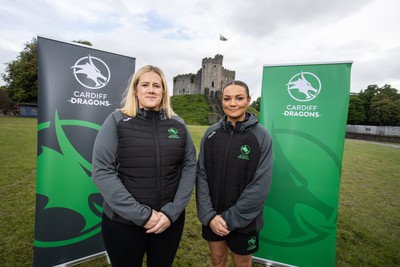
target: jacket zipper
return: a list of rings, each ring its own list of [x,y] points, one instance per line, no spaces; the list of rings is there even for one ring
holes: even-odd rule
[[[218,212],[222,212],[223,208],[224,208],[223,204],[225,201],[226,187],[225,182],[226,184],[226,170],[227,158],[231,141],[233,137],[233,129],[230,133],[230,136],[225,151],[223,165],[223,170],[221,186],[222,186],[221,191],[219,206]]]
[[[156,163],[155,176],[156,196],[156,204],[155,208],[158,212],[161,208],[161,193],[160,188],[161,190],[160,167],[160,151],[158,135],[158,127],[156,121],[156,117],[154,116],[152,117],[153,131],[153,136],[155,145],[156,153]]]

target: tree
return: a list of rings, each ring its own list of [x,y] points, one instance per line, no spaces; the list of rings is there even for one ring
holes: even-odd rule
[[[73,40],[73,42],[83,44],[88,46],[92,46],[92,43],[88,41],[84,40]]]
[[[0,89],[0,110],[1,110],[3,114],[9,114],[9,112],[13,110],[14,106],[14,104],[11,99],[7,96],[6,89],[6,87],[5,86],[1,86]]]
[[[400,106],[400,95],[397,89],[394,88],[390,85],[386,84],[380,88],[378,85],[369,85],[365,91],[361,91],[357,94],[352,94],[352,96],[356,96],[363,101],[364,111],[367,117],[365,121],[359,124],[374,125],[379,125],[392,126],[400,124]],[[354,107],[350,101],[349,110],[349,118],[354,119],[353,117],[350,117],[350,113],[354,115],[350,109]],[[352,101],[352,98],[349,99]]]
[[[362,124],[364,124],[366,120],[366,113],[364,107],[364,103],[362,99],[359,96],[355,95],[351,95],[350,97],[349,108],[348,113],[347,124],[357,125]]]
[[[6,84],[6,90],[8,97],[17,103],[32,102],[37,102],[37,89],[38,85],[37,78],[37,41],[35,37],[32,41],[25,44],[25,48],[20,53],[16,60],[14,60],[7,64],[7,66],[5,70],[5,74],[2,74],[2,77]]]
[[[257,110],[259,113],[260,111],[260,105],[261,97],[259,97],[254,101],[252,102],[250,106]]]
[[[378,85],[369,85],[365,91],[361,91],[358,96],[360,97],[360,98],[364,103],[365,114],[367,114],[366,124],[370,124],[369,118],[368,116],[371,104],[371,99],[378,93],[378,89],[379,89]]]
[[[13,100],[16,104],[21,103],[37,103],[38,86],[37,63],[37,39],[33,38],[30,42],[26,43],[23,50],[16,59],[7,64],[4,74],[1,75],[6,84],[6,92],[8,97]],[[93,45],[88,41],[79,40],[74,42],[90,46]]]
[[[371,106],[369,112],[369,120],[373,125],[384,126],[391,126],[396,125],[396,118],[398,115],[396,112],[396,106],[394,102],[384,93],[380,93],[371,99]]]
[[[383,87],[379,88],[379,93],[383,93],[387,95],[391,100],[395,101],[399,99],[400,99],[400,95],[397,91],[397,89],[393,88],[391,85],[385,84]]]
[[[396,126],[400,126],[400,99],[398,99],[393,103],[395,104],[397,116],[395,117],[396,121]]]

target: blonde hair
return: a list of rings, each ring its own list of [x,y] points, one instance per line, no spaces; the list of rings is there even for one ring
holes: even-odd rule
[[[168,90],[167,82],[164,74],[161,69],[155,66],[149,65],[145,65],[139,69],[134,73],[133,78],[131,77],[129,85],[126,90],[123,98],[121,103],[121,107],[120,111],[128,116],[135,117],[137,113],[137,109],[139,108],[139,104],[138,99],[136,95],[137,86],[140,78],[142,74],[149,72],[155,72],[160,76],[162,84],[163,92],[162,94],[161,109],[164,109],[167,117],[170,118],[175,114],[170,104],[170,100]]]

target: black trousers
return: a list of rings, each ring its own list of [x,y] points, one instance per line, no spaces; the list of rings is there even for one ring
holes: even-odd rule
[[[147,234],[145,227],[126,225],[113,221],[103,214],[102,225],[102,233],[105,247],[113,267],[141,267],[145,252],[147,257],[147,267],[171,267],[178,248],[182,234],[185,220],[185,212],[183,212],[175,222],[161,234]]]

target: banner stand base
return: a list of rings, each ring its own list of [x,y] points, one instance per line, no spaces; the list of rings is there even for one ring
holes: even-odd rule
[[[257,257],[252,256],[252,261],[258,263],[264,264],[269,267],[275,267],[273,266],[280,267],[298,267],[298,266],[287,264],[270,260]]]
[[[52,267],[64,267],[76,265],[93,259],[96,258],[104,256],[107,256],[107,261],[110,265],[110,261],[108,255],[106,251],[102,251],[104,252],[101,252],[87,256],[83,258],[78,259],[68,262],[58,265]]]

